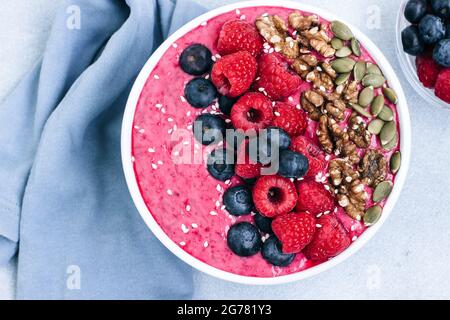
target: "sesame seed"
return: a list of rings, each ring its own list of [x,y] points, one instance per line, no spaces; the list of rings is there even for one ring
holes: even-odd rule
[[[178,47],[177,43],[173,43],[172,46],[173,48],[177,48]]]
[[[185,246],[186,244],[187,243],[183,241],[179,243],[181,246]]]
[[[148,147],[148,152],[153,153],[155,152],[155,149],[150,147],[149,149]]]
[[[210,211],[210,215],[215,216],[219,214],[215,211]]]
[[[145,133],[145,129],[140,129],[139,132],[140,133],[142,134]]]
[[[168,196],[169,195],[173,195],[173,191],[169,189],[167,191]]]
[[[216,60],[217,60],[215,56],[213,56],[211,57],[212,61],[216,62]]]
[[[292,102],[293,100],[294,102],[293,96],[292,98],[291,96],[287,99]]]
[[[163,165],[163,162],[160,160],[156,162],[160,165]]]
[[[218,201],[215,202],[216,207],[220,207],[220,202]]]
[[[157,165],[152,163],[152,165],[151,163],[152,168],[156,170],[158,168]]]
[[[196,229],[197,227],[198,229],[198,224],[194,223],[191,224],[192,228]]]
[[[241,13],[239,9],[236,9],[236,15],[240,15],[240,13]]]
[[[185,234],[189,232],[189,228],[185,227],[187,226],[183,224],[182,223],[181,228],[183,232],[184,234],[185,232]]]
[[[317,229],[318,228],[321,228],[323,226],[319,224],[316,224]]]
[[[191,208],[191,206],[190,205],[186,205],[185,209],[186,209],[187,212],[190,212]]]
[[[161,104],[156,104],[155,107],[159,109],[164,105]]]
[[[209,244],[208,241],[205,241],[203,245],[206,249],[207,248]]]
[[[173,122],[173,119],[169,117],[167,120],[169,121],[167,122]]]
[[[180,98],[182,102],[186,102],[186,100],[184,96],[180,96]]]
[[[356,236],[355,235],[352,239],[353,242],[357,240],[359,238]]]
[[[274,112],[275,116],[279,117],[282,115],[278,112]]]
[[[191,111],[188,111],[186,114],[186,116],[189,116],[187,117],[191,116]]]
[[[240,20],[245,20],[246,18],[246,16],[245,15],[241,15],[240,18]]]

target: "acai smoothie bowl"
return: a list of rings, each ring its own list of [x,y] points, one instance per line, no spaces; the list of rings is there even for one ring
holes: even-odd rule
[[[410,158],[410,121],[405,96],[395,73],[384,56],[371,41],[353,26],[318,8],[291,2],[252,1],[234,4],[211,11],[190,22],[169,37],[151,57],[136,80],[127,104],[122,129],[122,159],[127,183],[134,202],[143,219],[159,240],[178,257],[198,270],[226,280],[249,284],[279,284],[307,278],[338,264],[361,248],[378,230],[391,212],[403,186]]]

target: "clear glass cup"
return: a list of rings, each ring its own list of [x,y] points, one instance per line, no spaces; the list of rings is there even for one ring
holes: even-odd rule
[[[417,93],[421,96],[427,101],[431,104],[441,107],[441,108],[450,109],[450,104],[449,104],[435,96],[434,89],[429,89],[422,85],[417,75],[416,62],[416,57],[409,55],[403,51],[403,46],[401,36],[401,32],[412,23],[408,22],[404,16],[405,7],[408,1],[409,0],[403,0],[400,6],[397,18],[396,30],[397,50],[397,55],[402,69],[406,77]]]

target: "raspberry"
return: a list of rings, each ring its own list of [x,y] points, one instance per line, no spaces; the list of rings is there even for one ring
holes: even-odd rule
[[[277,54],[266,54],[261,56],[259,60],[258,79],[255,83],[256,90],[260,90],[264,89],[268,96],[274,100],[282,100],[286,98],[297,90],[298,90],[302,82],[301,78],[288,69],[287,63],[283,62]]]
[[[310,179],[308,180],[302,181],[297,184],[297,189],[299,197],[296,209],[300,211],[308,212],[314,215],[326,212],[332,212],[335,206],[335,202],[333,197],[330,192],[327,191],[322,184],[316,182],[316,181]]]
[[[272,228],[274,233],[282,244],[282,249],[283,253],[287,254],[300,253],[312,240],[316,230],[316,224],[314,216],[306,213],[293,213],[277,217],[272,223]]]
[[[310,139],[304,136],[299,136],[293,139],[292,139],[290,147],[292,151],[302,154],[306,156],[309,162],[309,169],[306,175],[308,177],[314,177],[321,172],[325,170],[326,166],[326,162],[324,159],[324,155],[320,148]]]
[[[436,84],[435,92],[436,96],[448,103],[450,103],[450,68],[447,68],[442,71],[439,75]]]
[[[249,156],[248,143],[247,141],[244,141],[240,147],[237,158],[237,162],[235,168],[235,173],[240,177],[244,179],[251,179],[256,178],[260,176],[261,172],[262,165],[251,160]]]
[[[278,176],[263,176],[258,179],[253,190],[253,198],[257,211],[267,217],[273,217],[291,212],[294,208],[297,202],[298,197],[294,183],[289,179]]]
[[[419,56],[416,60],[417,72],[419,79],[425,87],[430,88],[434,88],[439,74],[441,69],[441,68],[433,59],[430,55],[425,55],[423,56]]]
[[[239,99],[233,107],[231,113],[231,120],[235,129],[241,129],[245,131],[252,129],[256,130],[263,129],[269,126],[273,118],[273,110],[271,101],[261,93],[247,93]]]
[[[287,132],[291,137],[294,137],[303,134],[306,130],[308,124],[306,115],[303,111],[299,110],[293,106],[286,103],[281,102],[277,102],[274,108],[274,112],[275,116],[271,125],[280,128]]]
[[[222,56],[240,51],[247,51],[255,57],[259,56],[262,49],[263,43],[261,37],[255,27],[248,23],[241,20],[233,20],[227,22],[223,25],[219,35],[217,46],[218,51]]]
[[[305,248],[304,253],[307,258],[314,260],[324,260],[335,256],[339,254],[343,251],[350,245],[351,241],[346,231],[337,218],[331,215],[326,215],[317,220],[317,224],[321,226],[317,230],[311,243]]]
[[[245,51],[234,53],[223,57],[214,64],[211,74],[212,81],[220,93],[229,97],[236,97],[241,95],[249,89],[255,77],[257,69],[257,64],[256,60],[252,55]]]

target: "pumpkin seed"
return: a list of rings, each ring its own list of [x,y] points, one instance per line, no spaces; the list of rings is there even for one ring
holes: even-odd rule
[[[363,79],[366,74],[366,64],[364,61],[361,61],[357,62],[354,68],[353,73],[355,81],[359,82]]]
[[[348,81],[348,80],[350,77],[351,73],[349,72],[347,73],[343,73],[338,76],[335,80],[335,84],[338,86],[343,84]]]
[[[371,107],[371,111],[374,116],[378,116],[379,114],[382,110],[383,109],[385,100],[383,95],[377,95],[379,96],[375,97],[372,103]]]
[[[383,210],[381,206],[380,206],[377,205],[370,208],[365,212],[363,220],[365,225],[367,226],[371,226],[378,222],[381,217],[382,211]]]
[[[378,114],[378,118],[385,121],[392,121],[394,118],[394,114],[391,108],[385,105],[384,105],[380,113]]]
[[[334,37],[331,41],[331,46],[336,50],[338,50],[342,48],[343,46],[344,48],[344,42],[340,39],[336,37]]]
[[[380,69],[377,65],[371,63],[367,63],[367,74],[373,74],[382,75],[382,73]]]
[[[398,151],[391,156],[390,163],[390,169],[393,174],[396,174],[399,170],[401,166],[401,153],[402,152]]]
[[[340,58],[331,62],[331,65],[334,70],[339,73],[347,73],[352,71],[356,63],[353,59],[349,58]]]
[[[336,37],[337,37],[342,40],[347,41],[353,38],[353,34],[349,27],[343,23],[339,21],[333,21],[331,24],[331,28]]]
[[[359,105],[354,103],[351,103],[350,105],[352,108],[354,110],[361,115],[368,118],[371,118],[371,114],[366,109]]]
[[[379,183],[375,189],[373,195],[373,201],[378,203],[384,200],[389,196],[392,191],[393,187],[393,183],[390,181],[384,181],[380,183]]]
[[[382,145],[383,149],[387,151],[390,151],[396,147],[398,143],[398,135],[396,131],[394,137],[389,143]]]
[[[355,56],[360,57],[362,53],[361,54],[361,49],[359,41],[355,38],[352,38],[351,41],[351,47],[352,51]]]
[[[340,49],[336,51],[335,56],[339,58],[342,58],[350,56],[352,54],[352,50],[349,47],[345,46]]]
[[[373,86],[374,88],[378,88],[382,86],[383,86],[386,81],[386,80],[382,75],[374,74],[368,74],[363,78],[362,83],[364,87]]]
[[[373,134],[377,135],[380,134],[381,131],[385,123],[385,122],[379,119],[374,119],[368,126],[368,131]]]
[[[374,88],[370,86],[368,87],[363,89],[360,93],[358,101],[359,105],[365,107],[371,104],[374,98]]]
[[[388,100],[394,104],[397,104],[398,102],[398,97],[396,93],[393,89],[389,88],[385,87],[387,88],[383,88],[383,92],[384,94],[388,99]]]
[[[385,145],[391,141],[395,136],[397,129],[395,122],[391,121],[386,123],[385,124],[381,130],[380,134],[380,138],[382,145]]]

